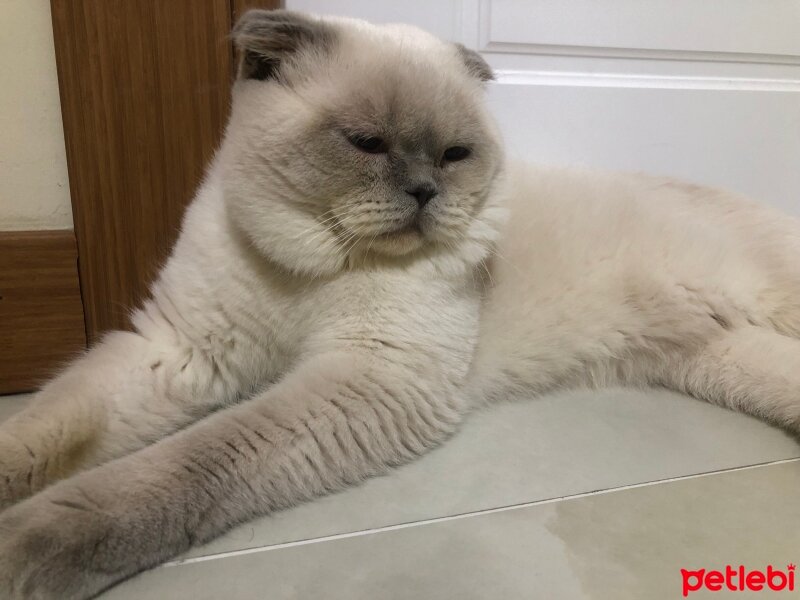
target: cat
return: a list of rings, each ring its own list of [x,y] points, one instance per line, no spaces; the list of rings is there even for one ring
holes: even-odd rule
[[[134,331],[111,333],[39,391],[30,406],[0,426],[0,598],[86,598],[143,569],[149,568],[244,521],[341,489],[417,457],[448,438],[471,410],[502,399],[529,398],[558,388],[608,385],[663,386],[761,417],[797,432],[800,418],[800,222],[732,194],[656,177],[541,168],[505,161],[502,141],[482,97],[493,72],[477,53],[414,28],[256,9],[243,15],[232,33],[241,57],[225,139],[186,215],[179,239],[152,289],[152,297],[133,317]]]

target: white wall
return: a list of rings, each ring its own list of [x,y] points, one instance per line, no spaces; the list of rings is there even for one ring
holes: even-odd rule
[[[49,0],[0,0],[0,230],[53,229],[72,228],[72,218],[50,13]]]

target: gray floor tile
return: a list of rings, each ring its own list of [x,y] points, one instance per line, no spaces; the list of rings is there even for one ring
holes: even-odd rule
[[[763,570],[768,563],[782,569],[800,557],[800,463],[792,462],[647,486],[395,530],[161,568],[145,573],[108,592],[101,600],[125,600],[159,598],[202,600],[287,599],[412,600],[545,598],[549,599],[634,600],[682,597],[681,568],[723,569],[728,564]],[[736,598],[765,596],[736,592]],[[710,597],[699,593],[690,597]]]
[[[355,531],[576,494],[644,482],[800,456],[800,446],[793,438],[756,420],[665,391],[608,390],[601,392],[577,392],[554,395],[524,403],[502,405],[471,417],[460,434],[443,447],[415,463],[357,488],[239,527],[226,536],[190,553],[190,557]],[[27,397],[0,397],[0,419],[23,406]]]
[[[502,405],[473,416],[454,439],[420,460],[353,489],[244,525],[206,546],[190,551],[188,557],[343,533],[663,479],[800,456],[800,444],[786,433],[746,416],[665,391],[608,390],[600,392],[585,391],[553,395],[523,403]]]

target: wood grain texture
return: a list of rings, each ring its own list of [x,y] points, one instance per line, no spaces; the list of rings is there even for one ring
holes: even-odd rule
[[[127,327],[130,310],[145,298],[148,286],[175,241],[184,209],[196,189],[218,143],[228,112],[232,60],[229,36],[231,11],[228,0],[51,0],[55,44],[75,228],[80,258],[81,283],[90,342],[107,329]]]
[[[34,232],[0,232],[0,361],[0,393],[13,393],[34,390],[66,362],[85,348],[86,340],[78,274],[76,241],[72,231],[38,231]]]

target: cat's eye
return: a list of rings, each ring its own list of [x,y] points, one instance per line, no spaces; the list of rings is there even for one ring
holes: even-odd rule
[[[444,160],[450,162],[454,162],[462,160],[467,158],[471,153],[470,149],[460,146],[454,146],[445,150],[443,157]]]
[[[387,146],[385,142],[382,138],[373,136],[354,135],[348,136],[348,140],[357,148],[365,152],[375,154],[387,152]]]

